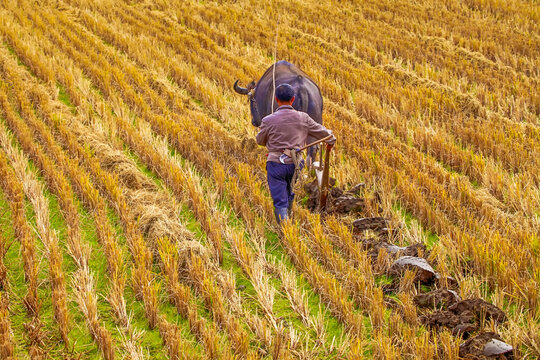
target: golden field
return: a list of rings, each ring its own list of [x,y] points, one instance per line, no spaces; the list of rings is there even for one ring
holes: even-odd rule
[[[427,260],[441,276],[455,278],[461,299],[481,298],[503,310],[508,319],[500,323],[482,316],[475,333],[493,331],[514,348],[514,358],[540,358],[540,5],[534,0],[223,1],[107,0],[2,0],[0,14],[0,359],[458,359],[463,337],[442,326],[436,329],[422,321],[425,311],[415,305],[416,295],[432,290],[414,283],[415,274],[407,270],[401,279],[387,275],[396,256],[383,249],[373,255],[351,225],[356,218],[383,217],[389,219],[389,242],[401,246],[423,243]],[[257,80],[276,59],[284,59],[300,67],[319,85],[324,99],[323,121],[338,137],[332,156],[331,174],[344,189],[362,182],[363,209],[356,214],[322,216],[309,212],[299,199],[293,221],[278,230],[265,178],[265,150],[253,144],[257,129],[251,125],[247,98],[234,93],[232,83]]]

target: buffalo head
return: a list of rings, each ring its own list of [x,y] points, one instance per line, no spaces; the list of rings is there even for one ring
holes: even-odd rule
[[[234,90],[238,93],[244,95],[248,95],[250,102],[250,108],[252,116],[252,125],[256,127],[260,126],[262,120],[260,115],[255,97],[256,83],[255,81],[251,81],[246,88],[242,87],[238,85],[239,79],[234,84]]]
[[[236,92],[243,95],[248,95],[252,96],[253,95],[249,93],[254,89],[256,84],[255,81],[250,82],[247,86],[248,87],[244,88],[238,85],[239,80],[236,80],[233,87]]]

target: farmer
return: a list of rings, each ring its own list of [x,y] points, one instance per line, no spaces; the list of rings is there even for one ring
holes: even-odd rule
[[[291,183],[295,172],[295,165],[292,158],[291,150],[298,149],[305,145],[309,134],[318,140],[332,135],[332,131],[317,123],[306,113],[295,110],[292,105],[295,99],[295,93],[293,87],[287,84],[282,84],[275,89],[275,98],[279,108],[273,113],[263,118],[259,132],[256,136],[257,143],[262,146],[266,146],[268,150],[266,167],[267,171],[267,178],[274,206],[274,211],[278,224],[289,218],[292,208],[294,195]],[[333,136],[325,142],[333,145],[337,139]]]

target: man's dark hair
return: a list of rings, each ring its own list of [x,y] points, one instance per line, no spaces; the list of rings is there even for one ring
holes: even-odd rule
[[[287,102],[291,100],[295,95],[294,89],[293,89],[291,85],[287,84],[281,84],[276,88],[275,95],[278,100],[283,102]]]

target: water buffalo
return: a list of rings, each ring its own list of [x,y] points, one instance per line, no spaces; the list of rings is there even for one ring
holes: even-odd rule
[[[295,100],[292,106],[297,110],[308,113],[316,122],[322,124],[323,101],[320,89],[308,75],[294,65],[286,61],[282,60],[275,63],[275,87],[285,83],[290,85],[294,88],[296,96]],[[246,88],[240,87],[237,80],[234,84],[234,90],[238,93],[249,97],[253,125],[259,127],[263,118],[273,112],[277,107],[277,103],[273,101],[274,93],[274,65],[271,65],[265,72],[256,84],[253,80],[248,84]],[[309,152],[310,158],[314,157],[316,149],[311,148]],[[316,140],[310,137],[307,142],[310,143]]]

